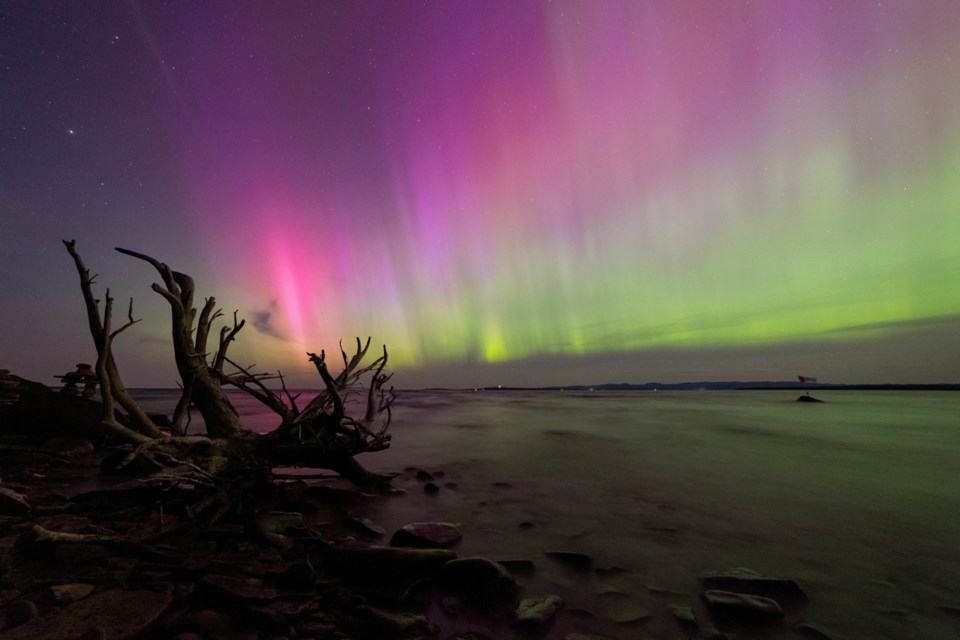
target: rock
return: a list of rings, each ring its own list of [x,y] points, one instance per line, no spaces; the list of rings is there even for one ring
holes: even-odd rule
[[[764,596],[780,600],[785,599],[806,600],[806,594],[796,581],[788,579],[766,576],[748,568],[738,567],[712,573],[701,577],[701,583],[705,589],[716,589]]]
[[[265,514],[261,514],[257,516],[257,526],[260,531],[265,534],[284,534],[289,528],[303,527],[303,514],[296,512],[270,512]]]
[[[548,551],[543,554],[571,568],[585,572],[590,571],[593,563],[591,556],[581,553],[557,551]]]
[[[600,603],[600,612],[603,617],[621,625],[632,624],[651,618],[653,614],[647,609],[639,604],[628,594],[616,591],[610,591],[602,594],[602,599]]]
[[[450,547],[461,540],[462,535],[457,525],[450,523],[413,523],[404,526],[393,534],[391,542],[392,546],[420,548],[437,548]]]
[[[435,495],[440,492],[440,487],[433,482],[429,482],[424,485],[423,492],[430,495]]]
[[[729,622],[745,624],[770,622],[782,619],[784,615],[783,611],[778,602],[772,599],[760,596],[719,590],[709,590],[704,593],[704,599],[713,614],[717,617]]]
[[[51,586],[50,591],[55,603],[60,606],[81,600],[91,594],[94,590],[94,585],[82,583],[73,583],[71,584],[64,584]]]
[[[4,640],[45,640],[64,637],[64,630],[70,629],[72,639],[90,633],[112,640],[119,640],[137,635],[156,621],[172,601],[171,591],[158,592],[150,591],[129,591],[112,589],[97,593],[60,609],[51,610],[44,615],[19,626],[5,631]]]
[[[422,549],[368,546],[350,546],[338,547],[330,547],[323,559],[323,567],[326,571],[355,580],[390,580],[401,578],[411,582],[440,568],[447,562],[456,558],[456,553],[446,549]]]
[[[434,481],[434,476],[430,473],[424,470],[418,470],[416,473],[416,479],[419,481]]]
[[[512,574],[531,574],[535,572],[535,565],[531,560],[523,559],[498,559],[497,562],[509,570]]]
[[[27,501],[25,496],[10,489],[4,487],[0,487],[0,515],[18,516],[30,513],[31,507]]]
[[[515,625],[523,631],[531,633],[543,633],[552,625],[557,615],[563,606],[563,600],[555,594],[541,598],[531,598],[521,600],[515,612]]]
[[[22,599],[16,600],[9,603],[6,608],[6,619],[8,628],[16,627],[37,618],[38,612],[36,605],[32,601]]]
[[[438,630],[424,615],[390,612],[367,605],[363,605],[353,610],[346,621],[346,626],[348,631],[358,637],[367,638],[387,638],[399,640],[431,640],[437,636]]]
[[[802,395],[797,398],[797,402],[818,403],[823,403],[824,401],[813,397],[808,395]]]
[[[364,518],[346,517],[343,522],[352,529],[365,537],[376,538],[385,535],[386,531],[380,526],[371,520]]]
[[[673,606],[670,610],[675,619],[682,625],[689,628],[698,628],[698,623],[693,608],[689,606]]]
[[[230,603],[256,601],[267,601],[279,596],[277,590],[266,584],[261,580],[254,578],[212,574],[204,576],[197,584],[197,594],[203,596],[215,602],[226,602]]]
[[[450,560],[443,566],[436,582],[443,592],[461,596],[470,602],[485,607],[511,604],[519,590],[518,585],[508,570],[501,565],[486,558],[478,557]]]

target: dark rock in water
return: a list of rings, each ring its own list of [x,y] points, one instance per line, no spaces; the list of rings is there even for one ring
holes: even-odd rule
[[[0,515],[11,515],[9,516],[23,515],[30,512],[31,506],[27,501],[25,496],[14,491],[0,486]]]
[[[709,590],[704,593],[704,599],[713,614],[724,621],[733,623],[746,624],[765,623],[783,619],[784,613],[778,602],[772,599],[760,596],[719,590]]]
[[[454,523],[413,523],[404,526],[395,532],[391,540],[392,546],[420,548],[438,548],[449,547],[460,541],[462,537],[460,530]]]
[[[49,638],[105,637],[118,639],[137,636],[156,621],[173,600],[171,591],[128,591],[112,589],[100,592],[62,608],[52,610],[43,615],[15,628],[4,630],[4,640],[40,640]]]
[[[671,608],[671,612],[675,619],[682,625],[689,628],[698,628],[698,623],[693,608],[688,606],[675,606]]]
[[[364,518],[346,517],[343,522],[358,533],[366,537],[373,538],[384,536],[386,532],[381,526],[371,520]]]
[[[417,470],[416,475],[416,479],[420,481],[434,481],[434,476],[430,473],[424,470]]]
[[[443,566],[436,582],[443,592],[462,596],[472,603],[482,606],[506,606],[513,602],[519,590],[518,585],[508,570],[500,564],[486,558],[473,557],[451,560]]]
[[[797,402],[818,403],[823,403],[824,401],[813,397],[808,395],[802,395],[797,398]]]
[[[440,487],[436,484],[432,482],[429,482],[424,485],[424,493],[431,495],[435,495],[440,492]]]
[[[796,581],[788,579],[766,576],[748,568],[738,567],[715,572],[701,577],[701,583],[705,589],[716,589],[764,596],[781,600],[785,599],[806,600],[806,594]]]
[[[589,571],[593,563],[591,556],[585,554],[573,552],[553,551],[548,551],[543,554],[571,568],[581,571]]]
[[[559,596],[551,595],[541,598],[531,598],[521,600],[515,612],[515,625],[524,632],[542,634],[552,625],[557,615],[563,606],[563,601]]]

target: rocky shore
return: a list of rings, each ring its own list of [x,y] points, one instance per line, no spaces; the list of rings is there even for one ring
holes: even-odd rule
[[[468,524],[418,520],[410,502],[439,499],[462,490],[443,470],[408,467],[397,474],[392,485],[364,491],[333,477],[278,476],[267,493],[249,494],[238,507],[213,519],[200,517],[218,504],[210,489],[149,472],[121,477],[107,472],[121,449],[91,437],[58,437],[64,429],[39,413],[19,414],[9,404],[0,411],[0,636],[7,640],[196,639],[515,640],[592,640],[638,638],[829,638],[823,630],[802,622],[807,595],[796,581],[765,576],[740,567],[702,575],[696,592],[681,592],[649,585],[641,595],[616,587],[629,568],[598,565],[593,557],[570,548],[544,548],[532,553],[485,558],[460,551],[482,533]],[[385,509],[411,515],[407,523],[390,531],[369,516]],[[74,433],[93,432],[96,411],[87,416],[75,409]],[[537,580],[546,566],[567,576],[561,581]],[[511,491],[510,483],[493,480],[494,491]],[[522,521],[516,534],[539,525]],[[53,394],[58,403],[74,402]],[[63,405],[51,413],[63,417]],[[500,548],[514,548],[506,538]]]
[[[451,522],[411,523],[391,533],[367,518],[353,515],[365,501],[405,500],[402,489],[369,494],[328,481],[286,481],[278,484],[267,508],[253,509],[250,516],[202,528],[191,520],[195,488],[138,479],[103,478],[99,472],[103,455],[88,440],[59,438],[38,446],[4,445],[0,492],[0,630],[9,640],[131,638],[222,639],[414,639],[481,640],[485,638],[552,638],[571,640],[606,638],[827,638],[824,632],[810,625],[792,624],[807,597],[797,582],[766,577],[741,568],[702,577],[702,593],[690,595],[687,604],[650,608],[623,605],[596,612],[553,594],[527,593],[522,585],[540,559],[458,557],[457,546],[470,532]],[[616,573],[617,569],[594,567],[592,557],[572,552],[546,551],[544,556],[577,574]],[[426,493],[440,488],[428,471],[407,468],[400,479]],[[615,627],[614,636],[587,633],[598,616]],[[629,595],[606,592],[607,601]],[[678,593],[664,601],[677,602]]]

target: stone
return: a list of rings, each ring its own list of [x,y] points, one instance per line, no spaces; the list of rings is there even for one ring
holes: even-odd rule
[[[434,481],[434,475],[424,470],[417,470],[416,475],[416,479],[419,481]]]
[[[670,610],[675,619],[682,625],[689,628],[698,628],[698,623],[693,608],[689,606],[673,606]]]
[[[437,570],[447,562],[456,558],[456,553],[447,549],[425,549],[370,546],[334,546],[329,549],[323,558],[323,569],[347,578],[363,580],[390,580],[400,578],[411,581]]]
[[[544,633],[553,623],[557,615],[564,605],[563,601],[559,596],[550,595],[542,598],[530,598],[521,600],[515,612],[515,625],[526,632],[535,633]]]
[[[768,576],[759,573],[749,568],[735,567],[701,576],[701,583],[705,589],[716,589],[763,596],[778,599],[806,600],[806,594],[799,584],[793,580]]]
[[[213,574],[204,576],[197,584],[197,593],[214,601],[238,602],[259,601],[267,601],[275,598],[279,595],[276,589],[266,584],[261,580],[254,578]]]
[[[425,494],[431,495],[435,495],[439,493],[441,489],[438,485],[432,482],[429,482],[424,485],[423,490]]]
[[[0,486],[0,515],[16,516],[26,514],[30,512],[31,508],[24,495],[5,487]]]
[[[261,514],[257,516],[257,525],[259,530],[265,534],[284,534],[289,528],[303,527],[303,514],[296,512],[270,512],[265,514]]]
[[[58,605],[62,605],[78,601],[90,595],[94,590],[94,585],[82,583],[73,583],[69,584],[54,585],[49,588],[54,601]]]
[[[91,633],[98,634],[91,637],[102,637],[112,640],[119,640],[135,636],[154,623],[172,602],[172,593],[168,590],[163,592],[147,591],[133,591],[110,589],[95,594],[59,609],[51,610],[44,615],[12,629],[5,630],[4,640],[45,640],[64,637],[64,629],[70,629],[73,638]]]
[[[573,552],[555,551],[548,551],[543,554],[569,567],[578,571],[590,571],[593,563],[592,557],[586,554]]]
[[[405,525],[394,534],[391,541],[392,546],[420,548],[440,548],[449,547],[460,541],[462,537],[459,527],[455,524],[439,522],[440,523],[414,523]]]
[[[505,567],[489,559],[481,557],[470,557],[449,561],[443,566],[437,579],[437,584],[443,592],[461,596],[471,603],[486,607],[511,604],[520,589],[512,575]]]
[[[746,624],[779,620],[783,618],[784,613],[778,602],[772,599],[761,596],[718,590],[709,590],[704,593],[704,599],[713,614],[727,621]]]
[[[209,633],[226,631],[233,626],[233,621],[229,616],[215,609],[205,608],[192,613],[188,618],[189,623],[198,630]]]
[[[346,621],[347,630],[358,637],[369,638],[388,638],[400,640],[424,640],[436,638],[438,630],[424,615],[392,612],[367,605],[363,605],[354,609]]]
[[[365,518],[345,517],[344,523],[358,533],[366,537],[375,538],[385,535],[386,531],[379,525],[371,520]]]

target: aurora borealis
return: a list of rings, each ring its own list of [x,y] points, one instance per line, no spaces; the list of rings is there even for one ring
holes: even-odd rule
[[[151,254],[196,277],[199,290],[249,320],[235,352],[245,361],[311,381],[304,351],[335,350],[338,339],[370,335],[389,346],[401,386],[450,386],[701,379],[787,379],[800,372],[838,382],[940,382],[960,379],[960,4],[950,0],[859,1],[715,0],[392,2],[130,2],[0,4],[0,193],[3,320],[0,366],[41,379],[92,358],[76,281],[59,239],[75,238],[89,265],[120,300],[133,295],[140,324],[116,346],[130,385],[172,385],[163,303],[147,288],[155,274],[109,249],[121,245]]]

